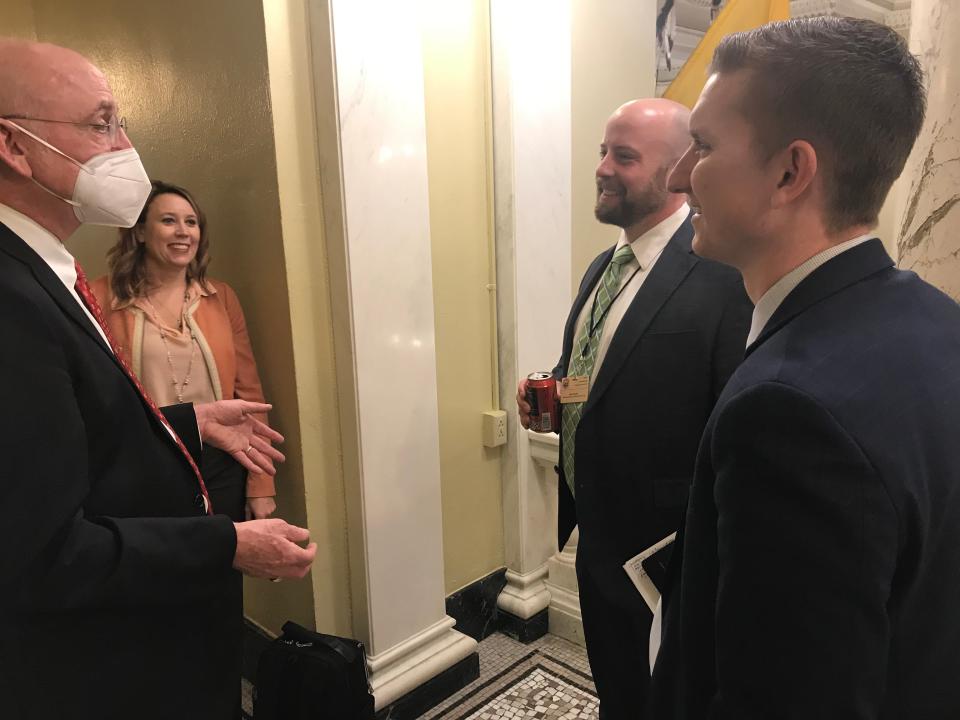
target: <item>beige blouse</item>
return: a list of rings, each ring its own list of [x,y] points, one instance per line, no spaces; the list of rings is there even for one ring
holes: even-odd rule
[[[134,299],[133,305],[144,314],[140,377],[149,394],[161,407],[181,402],[206,403],[217,399],[211,375],[216,369],[209,367],[207,355],[202,350],[206,342],[200,329],[192,318],[203,292],[197,283],[193,283],[188,292],[183,330],[168,323],[156,314],[150,304],[143,298]]]

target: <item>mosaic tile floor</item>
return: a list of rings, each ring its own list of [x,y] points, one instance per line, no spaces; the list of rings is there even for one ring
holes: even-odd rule
[[[585,650],[563,639],[550,635],[525,645],[497,632],[479,643],[480,677],[475,681],[421,716],[423,720],[598,720],[598,705]],[[243,719],[249,719],[252,708],[252,685],[243,680]]]
[[[502,634],[494,634],[480,643],[480,678],[423,715],[424,720],[598,720],[598,703],[584,649],[550,634],[526,646]]]

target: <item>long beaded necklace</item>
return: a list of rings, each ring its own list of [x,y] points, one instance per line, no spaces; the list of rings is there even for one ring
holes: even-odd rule
[[[143,295],[152,312],[154,320],[159,332],[160,337],[165,349],[168,366],[170,370],[172,383],[178,402],[183,402],[183,396],[186,386],[190,384],[192,369],[196,352],[197,343],[194,331],[187,319],[186,314],[187,303],[189,299],[189,287],[185,289],[179,320],[179,328],[182,332],[184,328],[189,328],[191,352],[183,382],[178,380],[166,334],[158,312],[147,294]]]

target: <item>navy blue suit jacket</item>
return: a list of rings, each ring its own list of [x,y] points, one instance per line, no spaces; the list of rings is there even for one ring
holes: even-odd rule
[[[579,523],[578,565],[587,568],[607,596],[640,597],[622,569],[622,563],[677,529],[681,521],[700,436],[721,389],[742,359],[752,308],[738,273],[730,267],[699,258],[690,251],[693,232],[689,217],[671,238],[619,324],[593,384],[576,433],[576,504],[560,468],[558,540],[562,548],[575,524]],[[611,247],[595,259],[586,272],[566,324],[561,362],[553,372],[559,377],[565,376],[572,349],[577,318],[615,251]]]
[[[673,581],[665,596],[663,642],[653,676],[649,703],[652,719],[736,718],[956,720],[960,715],[960,450],[960,310],[954,301],[909,272],[897,271],[879,240],[871,240],[836,257],[813,272],[785,299],[726,387],[705,429],[681,538],[682,564],[672,563]]]

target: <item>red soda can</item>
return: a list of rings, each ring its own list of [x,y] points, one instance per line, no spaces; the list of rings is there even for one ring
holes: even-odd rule
[[[559,431],[560,422],[556,381],[552,374],[548,372],[535,372],[528,376],[525,396],[528,403],[531,407],[530,418],[530,428],[539,432],[550,432]]]

